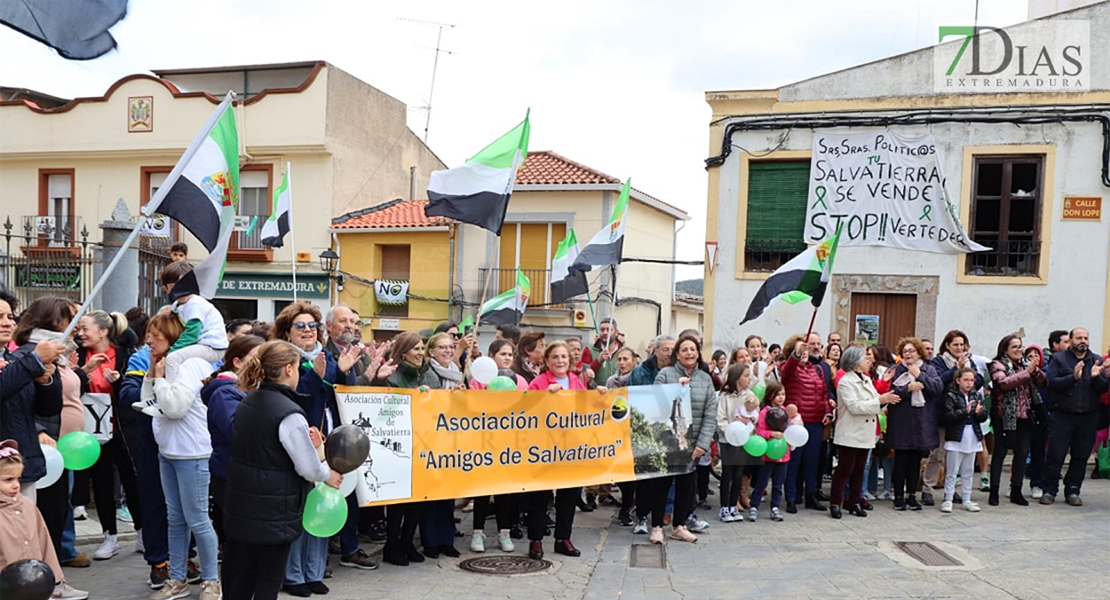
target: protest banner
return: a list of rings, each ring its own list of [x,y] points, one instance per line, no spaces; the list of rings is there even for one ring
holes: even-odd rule
[[[693,469],[690,388],[675,384],[614,389],[604,394],[596,391],[448,391],[336,386],[341,422],[359,427],[371,438],[371,452],[363,466],[346,477],[359,477],[355,487],[360,505],[459,498],[610,483],[689,472]]]
[[[844,225],[840,246],[883,246],[940,253],[963,253],[989,250],[968,238],[955,205],[950,201],[932,133],[917,137],[905,137],[888,130],[878,132],[851,134],[814,132],[804,241],[811,244],[820,242],[833,235],[839,225]]]

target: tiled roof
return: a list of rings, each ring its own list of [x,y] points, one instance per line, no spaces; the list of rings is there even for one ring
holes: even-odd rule
[[[620,184],[621,180],[566,158],[554,152],[548,151],[535,151],[529,153],[517,176],[516,184],[521,185],[582,184]]]
[[[531,151],[517,174],[516,185],[587,185],[612,184],[619,185],[624,182],[617,178],[569,159],[551,151]],[[639,195],[655,201],[685,215],[686,211],[634,188]]]
[[[332,219],[332,229],[377,229],[433,227],[449,225],[454,220],[442,217],[428,217],[423,213],[428,200],[405,201],[397,199],[381,205],[348,213]]]

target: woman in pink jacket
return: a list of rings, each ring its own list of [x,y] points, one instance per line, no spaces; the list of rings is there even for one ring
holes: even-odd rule
[[[533,379],[528,388],[535,391],[546,390],[553,393],[565,390],[586,391],[586,386],[571,370],[570,350],[565,342],[557,341],[546,346],[544,353],[544,364],[540,374]],[[581,488],[556,489],[555,553],[578,558],[582,554],[573,544],[570,539],[577,502],[581,495]],[[550,491],[532,491],[524,494],[524,504],[528,512],[529,557],[540,560],[543,556],[542,541],[546,527],[545,521],[547,502],[550,497]],[[598,390],[604,393],[608,390],[599,386]]]

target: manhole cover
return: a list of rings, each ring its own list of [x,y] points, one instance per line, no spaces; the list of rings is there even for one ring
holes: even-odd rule
[[[666,559],[664,545],[648,544],[633,544],[631,548],[629,566],[636,568],[653,568],[666,569]]]
[[[929,566],[943,567],[954,566],[963,566],[964,563],[954,558],[942,550],[929,543],[921,542],[894,542],[898,548],[923,564]]]
[[[459,567],[464,570],[476,573],[496,575],[515,575],[533,573],[545,570],[551,567],[552,563],[546,560],[538,560],[523,556],[511,555],[501,555],[499,556],[490,556],[468,559],[460,562]]]

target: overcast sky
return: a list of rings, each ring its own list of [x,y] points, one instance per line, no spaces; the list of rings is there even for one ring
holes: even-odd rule
[[[128,17],[111,30],[120,48],[94,61],[72,62],[16,32],[0,26],[0,85],[29,88],[64,97],[101,95],[117,78],[158,69],[315,60],[323,59],[409,104],[411,129],[423,136],[438,28],[412,23],[410,19],[455,25],[443,30],[441,54],[434,92],[429,145],[449,166],[455,166],[514,125],[532,108],[532,150],[552,150],[619,178],[632,177],[635,187],[688,211],[693,217],[679,236],[679,259],[702,259],[704,251],[706,176],[702,162],[709,154],[705,91],[770,88],[927,46],[936,41],[937,26],[972,24],[976,0],[903,0],[653,1],[531,2],[224,0],[131,0]],[[1002,27],[1026,19],[1027,3],[1020,0],[980,0],[979,23]],[[700,267],[680,270],[680,278],[700,277]],[[580,240],[595,232],[579,232]]]

